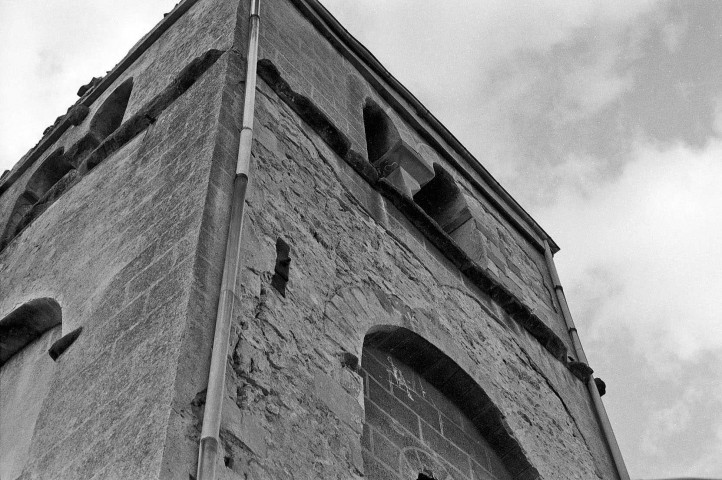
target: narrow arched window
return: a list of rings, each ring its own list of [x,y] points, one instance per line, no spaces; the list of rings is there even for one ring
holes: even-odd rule
[[[26,463],[37,419],[51,381],[55,364],[46,351],[57,341],[61,334],[62,315],[60,306],[55,300],[48,298],[40,298],[29,302],[17,308],[0,320],[0,403],[0,423],[2,430],[0,437],[0,478],[12,480],[19,477]]]
[[[49,298],[40,298],[29,302],[15,309],[0,321],[0,368],[14,355],[48,331],[62,324],[61,306],[54,300]]]
[[[125,81],[113,91],[99,108],[93,117],[90,123],[90,131],[98,141],[101,141],[114,132],[122,123],[133,86],[133,79],[130,78]]]
[[[363,111],[367,150],[369,162],[373,164],[380,176],[384,178],[400,192],[404,195],[411,197],[434,176],[432,168],[412,147],[402,139],[394,123],[378,104],[367,98]]]
[[[463,194],[451,174],[438,164],[434,164],[434,178],[423,186],[412,198],[447,234],[452,232],[471,218],[471,214]]]
[[[363,115],[367,148],[369,161],[374,164],[386,154],[400,139],[398,131],[389,117],[378,104],[371,100],[367,99],[363,109]]]
[[[24,191],[18,198],[0,240],[4,240],[1,245],[5,244],[17,234],[30,220],[29,215],[36,204],[43,199],[55,184],[74,168],[64,153],[64,149],[60,148],[52,153],[42,161],[28,181]]]

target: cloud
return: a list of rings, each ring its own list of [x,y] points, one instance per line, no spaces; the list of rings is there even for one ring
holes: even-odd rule
[[[690,467],[687,474],[708,477],[718,477],[722,471],[722,459],[719,453],[722,449],[722,422],[718,421],[714,431],[714,436],[702,448],[703,452],[699,457]]]
[[[43,130],[54,122],[56,117],[63,114],[77,100],[76,91],[94,76],[102,76],[120,60],[141,36],[146,33],[162,18],[162,14],[171,10],[177,0],[163,0],[151,2],[132,0],[124,2],[122,8],[110,2],[82,0],[71,2],[47,2],[39,0],[28,0],[21,2],[0,2],[0,63],[3,67],[3,73],[0,77],[0,111],[5,112],[0,118],[0,172],[11,167],[41,138]]]
[[[598,56],[593,64],[579,67],[568,73],[563,80],[563,87],[568,104],[562,107],[565,111],[561,112],[561,116],[564,122],[587,117],[596,113],[609,104],[619,98],[621,94],[633,87],[633,79],[630,75],[622,76],[615,73],[613,68],[619,53],[614,49],[608,49]]]
[[[544,224],[551,225],[559,242],[571,250],[559,255],[566,280],[574,285],[576,295],[571,295],[571,301],[594,298],[600,282],[612,278],[614,289],[605,292],[605,304],[599,305],[593,318],[588,319],[592,327],[587,333],[591,339],[604,334],[604,330],[634,324],[637,344],[652,358],[671,351],[677,359],[690,359],[704,350],[722,348],[722,331],[719,327],[720,313],[709,306],[722,290],[722,246],[718,240],[722,235],[722,196],[719,192],[718,179],[722,177],[722,141],[713,141],[705,151],[695,151],[683,146],[662,150],[650,145],[637,146],[634,160],[627,163],[618,181],[602,186],[592,193],[578,191],[572,182],[560,186],[557,202],[539,212]],[[569,177],[579,176],[578,167],[572,159],[562,167],[570,171]],[[582,181],[593,182],[593,177]]]
[[[450,0],[443,3],[414,0],[349,2],[342,0],[323,0],[324,4],[388,67],[395,76],[456,132],[456,122],[471,117],[453,114],[461,108],[466,112],[470,103],[479,109],[479,102],[470,102],[470,96],[485,94],[489,74],[499,65],[518,55],[547,55],[556,47],[584,34],[592,25],[601,31],[617,31],[655,6],[655,0],[627,2],[617,0],[604,2],[581,2],[568,0],[522,1],[491,0],[483,2],[464,0]]]
[[[642,436],[642,450],[648,455],[662,455],[664,452],[660,445],[661,442],[677,436],[687,428],[692,418],[692,412],[693,404],[697,403],[702,397],[703,393],[697,388],[689,388],[683,394],[672,406],[655,411],[651,416],[651,420],[648,424]]]
[[[706,149],[696,150],[680,143],[672,147],[641,143],[634,146],[631,158],[615,181],[598,183],[594,190],[594,169],[580,167],[573,157],[558,167],[556,174],[563,178],[582,178],[558,185],[559,195],[554,203],[537,210],[535,217],[550,231],[563,248],[556,258],[573,314],[593,368],[610,383],[607,405],[632,473],[643,472],[649,478],[684,475],[715,476],[722,474],[722,462],[719,458],[722,400],[722,315],[715,306],[722,287],[722,215],[722,197],[717,184],[722,175],[722,140],[710,140]],[[576,184],[590,185],[580,190]]]

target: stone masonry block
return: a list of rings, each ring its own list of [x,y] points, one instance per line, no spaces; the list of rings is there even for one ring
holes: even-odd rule
[[[421,446],[421,441],[406,430],[402,426],[396,419],[392,419],[382,408],[369,401],[367,397],[365,404],[365,416],[366,424],[373,425],[373,429],[377,429],[387,438],[400,448],[405,448],[411,446]]]
[[[401,401],[383,388],[376,382],[372,380],[369,383],[369,399],[386,412],[389,416],[414,435],[418,436],[419,430],[418,416]]]
[[[353,428],[359,428],[363,421],[363,411],[358,399],[349,394],[337,381],[325,373],[319,372],[314,376],[314,390],[315,396],[333,412],[339,419]]]
[[[169,271],[173,264],[173,249],[168,249],[162,256],[131,280],[128,282],[127,291],[127,298],[132,299],[142,292],[147,290],[162,277],[165,273]]]
[[[379,460],[374,457],[372,453],[365,450],[364,455],[365,477],[377,480],[400,480],[396,472],[392,471]]]
[[[394,385],[392,388],[393,395],[425,421],[434,428],[439,431],[441,431],[439,415],[439,411],[432,405],[422,398],[422,396],[418,394]]]
[[[225,429],[229,432],[256,455],[260,458],[264,458],[267,454],[267,447],[266,438],[268,433],[264,425],[267,422],[260,416],[244,412],[229,398],[225,396],[223,404],[223,416],[221,428]]]
[[[384,388],[388,389],[390,385],[389,380],[390,371],[387,366],[380,362],[373,355],[369,354],[368,355],[364,355],[361,367],[369,376],[380,383]]]
[[[467,255],[474,261],[483,266],[486,262],[487,254],[486,240],[479,227],[479,219],[471,218],[449,234]]]
[[[376,429],[373,433],[373,450],[374,456],[390,467],[394,470],[397,471],[399,467],[400,449],[377,431]]]
[[[484,445],[478,435],[475,438],[465,433],[459,428],[451,422],[444,422],[442,427],[444,437],[462,450],[469,454],[471,458],[485,465],[487,462],[487,446]]]
[[[471,468],[469,456],[463,451],[428,425],[422,422],[422,431],[423,441],[433,450],[441,455],[448,462],[468,477],[471,472]]]

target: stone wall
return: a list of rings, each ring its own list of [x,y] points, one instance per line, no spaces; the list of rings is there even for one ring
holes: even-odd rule
[[[280,478],[295,474],[303,478],[359,478],[366,473],[361,440],[364,422],[363,381],[347,359],[360,358],[366,333],[380,325],[403,326],[427,339],[468,373],[497,407],[524,456],[543,479],[616,478],[583,383],[487,294],[466,276],[393,204],[330,147],[273,88],[262,82],[258,91],[252,184],[245,234],[247,270],[237,289],[242,298],[238,304],[224,417],[222,439],[229,478]],[[279,237],[290,245],[290,279],[283,295],[271,286]]]
[[[484,193],[491,191],[478,174],[468,167],[459,169],[453,166],[467,164],[460,154],[454,151],[428,126],[406,102],[394,95],[378,76],[368,72],[361,73],[355,66],[362,62],[352,53],[334,48],[331,34],[321,35],[311,22],[293,5],[304,2],[289,1],[276,4],[264,10],[260,57],[271,61],[295,92],[308,98],[350,142],[350,148],[367,158],[366,136],[362,112],[365,103],[370,99],[383,108],[398,131],[400,138],[416,151],[427,165],[440,164],[452,175],[463,192],[473,200],[472,212],[483,228],[475,228],[476,242],[479,247],[476,260],[497,280],[525,302],[546,325],[571,349],[571,344],[553,294],[553,286],[546,268],[542,250],[525,239],[493,205]],[[404,108],[404,114],[394,108],[396,104]],[[416,129],[407,119],[412,120],[422,128]],[[438,143],[442,149],[433,148]]]
[[[237,116],[231,72],[238,78],[239,58],[231,49],[236,39],[237,4],[231,1],[200,0],[131,65],[90,107],[87,117],[68,130],[1,194],[0,201],[1,222],[43,160],[62,147],[65,155],[72,154],[73,176],[49,198],[45,207],[0,250],[0,319],[20,305],[39,297],[53,298],[62,306],[62,336],[82,326],[82,334],[55,363],[34,430],[21,434],[32,436],[22,479],[185,478],[195,469],[197,446],[189,446],[199,426],[191,402],[205,387],[220,276],[216,248],[223,250],[228,201],[223,175],[231,178],[238,133],[228,116]],[[92,120],[102,104],[127,78],[133,78],[133,89],[120,126],[99,144],[87,150],[73,149],[88,136]],[[3,395],[9,389],[3,365]],[[18,414],[3,410],[3,418]],[[87,159],[98,160],[91,167]]]
[[[56,326],[27,346],[7,363],[3,365],[0,371],[0,403],[0,422],[3,432],[0,436],[0,478],[14,479],[20,475],[26,464],[35,426],[54,374],[54,364],[47,352],[51,345],[60,335],[60,326]]]
[[[238,281],[221,432],[221,478],[376,478],[369,452],[378,457],[370,431],[373,399],[365,406],[363,377],[359,369],[368,332],[400,326],[424,338],[463,372],[464,384],[493,405],[495,429],[474,442],[485,454],[466,451],[471,479],[481,471],[503,478],[490,459],[516,455],[531,479],[616,479],[583,383],[568,371],[565,352],[570,342],[555,303],[539,246],[502,208],[481,177],[375,74],[360,70],[360,62],[309,21],[301,0],[277,1],[263,9],[261,53],[252,172],[243,237],[244,270]],[[82,326],[82,335],[56,362],[29,446],[27,467],[20,478],[190,478],[194,473],[223,260],[242,105],[246,3],[200,0],[189,9],[102,93],[51,146],[24,158],[37,158],[26,171],[14,170],[14,182],[0,185],[0,222],[6,223],[31,178],[47,159],[63,159],[72,167],[49,189],[25,225],[0,248],[0,319],[23,303],[42,297],[54,298],[62,308],[62,336]],[[371,102],[380,107],[399,135],[394,147],[431,174],[425,183],[395,169],[393,178],[369,163],[363,108]],[[460,208],[450,224],[422,207],[417,192],[445,174]],[[104,139],[93,138],[90,124],[116,89],[132,78],[133,86],[119,126]],[[289,246],[290,268],[280,289],[276,271],[279,239]],[[442,426],[443,415],[457,418],[456,401],[444,402],[437,433],[450,435],[453,425]],[[416,191],[400,191],[407,181]]]

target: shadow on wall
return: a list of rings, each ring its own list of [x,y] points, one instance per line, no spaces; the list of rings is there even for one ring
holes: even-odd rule
[[[0,405],[0,424],[2,431],[0,438],[0,479],[16,479],[22,474],[29,454],[36,423],[55,373],[56,363],[82,332],[82,326],[62,337],[62,308],[53,298],[38,298],[21,305],[0,320]]]
[[[20,476],[27,460],[37,420],[54,374],[55,364],[46,353],[51,344],[60,337],[62,325],[62,317],[60,305],[54,300],[49,298],[39,298],[31,301],[17,308],[0,320],[0,402],[0,424],[2,431],[0,438],[0,479],[14,479]]]

